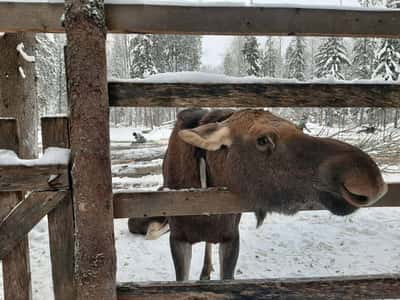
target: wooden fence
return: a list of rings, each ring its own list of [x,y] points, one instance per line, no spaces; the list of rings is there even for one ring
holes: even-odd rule
[[[113,231],[112,224],[99,217],[99,211],[106,214],[111,211],[115,218],[142,216],[245,212],[255,209],[227,191],[221,189],[143,193],[119,193],[109,197],[107,188],[100,195],[90,180],[90,170],[71,171],[67,165],[48,165],[39,167],[0,166],[0,257],[4,264],[5,299],[30,299],[31,292],[29,272],[27,268],[27,252],[17,250],[27,242],[27,233],[43,216],[48,215],[54,291],[56,300],[87,299],[224,299],[338,299],[396,298],[400,296],[400,276],[363,277],[312,279],[290,279],[226,282],[150,284],[121,284],[116,291],[114,242],[108,234]],[[272,34],[276,35],[400,37],[400,11],[385,11],[269,7],[203,7],[111,4],[104,7],[109,32],[119,32],[195,34]],[[109,164],[110,160],[101,150],[99,155],[98,145],[110,146],[106,123],[108,115],[104,103],[104,94],[107,90],[106,74],[104,22],[102,5],[96,8],[101,14],[95,16],[85,13],[83,8],[93,6],[93,1],[67,0],[65,21],[68,38],[66,65],[71,118],[47,118],[42,120],[43,146],[72,147],[74,166],[82,166],[86,155],[90,153],[96,167]],[[356,84],[163,84],[109,82],[108,102],[110,106],[257,106],[289,106],[293,107],[316,106],[355,106],[400,107],[400,85]],[[0,3],[0,32],[32,31],[37,32],[60,32],[64,30],[59,21],[65,5],[54,3]],[[15,150],[18,143],[16,121],[0,119],[0,148]],[[388,193],[378,205],[399,206],[400,184],[390,184]],[[96,127],[97,139],[78,139],[77,133],[87,134]],[[104,184],[111,188],[109,169],[105,168]],[[86,67],[76,67],[80,58],[85,58]],[[80,18],[90,21],[80,27],[76,25]],[[82,125],[80,116],[83,112],[89,121]],[[25,199],[21,199],[21,191],[32,191]],[[78,150],[83,144],[88,152],[83,153]],[[91,81],[94,72],[98,81]],[[187,205],[188,199],[195,205]]]

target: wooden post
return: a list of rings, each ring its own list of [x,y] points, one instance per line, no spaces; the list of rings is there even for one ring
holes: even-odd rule
[[[65,26],[67,37],[66,66],[68,95],[71,112],[70,141],[72,156],[72,179],[75,225],[75,262],[74,275],[77,292],[77,299],[116,300],[116,263],[114,237],[112,191],[109,139],[109,112],[106,67],[106,51],[105,47],[106,31],[104,12],[104,2],[100,0],[66,0]]]
[[[68,196],[54,209],[48,215],[48,222],[53,282],[53,287],[55,300],[72,300],[76,299],[76,295],[74,287],[73,277],[74,265],[74,233],[72,197],[69,191]],[[42,133],[43,149],[50,147],[54,147],[69,148],[69,126],[67,117],[61,118],[42,118],[41,123]]]
[[[32,296],[29,255],[28,237],[25,236],[21,242],[14,248],[10,254],[3,259],[3,271],[4,293],[5,300],[30,300]],[[18,131],[16,119],[0,119],[0,148],[12,150],[18,152],[19,147],[18,138]],[[0,193],[0,221],[22,200],[22,193],[18,192],[19,193],[8,192],[10,193]]]

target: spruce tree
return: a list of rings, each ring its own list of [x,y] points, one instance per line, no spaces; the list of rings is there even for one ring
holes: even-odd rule
[[[392,81],[400,80],[400,40],[396,39],[383,39],[379,50],[376,57],[376,66],[375,70],[373,74],[373,78],[377,78],[387,80],[394,80]],[[387,8],[400,8],[400,0],[387,0]]]
[[[317,68],[315,73],[316,77],[321,78],[330,78],[338,80],[345,80],[345,68],[350,66],[350,62],[347,56],[345,47],[342,38],[331,37],[327,38],[325,42],[321,44],[316,55],[316,66]]]
[[[352,79],[371,79],[374,70],[373,66],[375,57],[375,51],[377,44],[375,40],[370,38],[360,38],[355,41],[353,49],[354,56],[352,60]]]
[[[130,42],[130,54],[131,58],[130,71],[131,78],[142,78],[148,75],[155,74],[157,71],[153,59],[151,51],[152,51],[152,42],[148,35],[136,35]]]
[[[247,36],[245,39],[244,47],[242,51],[243,54],[246,62],[247,62],[247,74],[251,76],[260,76],[261,74],[260,58],[259,45],[257,40],[256,37],[252,36]]]
[[[278,55],[278,51],[274,43],[274,41],[272,37],[268,37],[266,41],[264,50],[261,63],[262,71],[263,76],[274,77],[278,76],[277,75]]]
[[[165,35],[153,35],[151,38],[153,47],[152,48],[152,54],[157,71],[162,73],[167,72],[194,71],[199,70],[201,62],[201,37],[197,36]]]
[[[232,56],[232,54],[228,51],[225,55],[223,64],[224,70],[224,74],[227,75],[234,76],[235,74],[234,66],[234,62]]]
[[[356,38],[353,48],[354,55],[352,61],[352,79],[371,79],[374,69],[375,55],[375,51],[378,45],[375,39],[369,38]],[[376,6],[382,2],[381,0],[359,0],[360,5],[363,7],[371,7]]]
[[[286,71],[287,78],[294,78],[301,81],[305,81],[305,73],[306,69],[305,56],[305,51],[306,45],[304,37],[295,37],[290,43],[287,50],[286,55],[287,70]]]

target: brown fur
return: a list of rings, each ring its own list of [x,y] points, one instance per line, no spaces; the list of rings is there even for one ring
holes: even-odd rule
[[[171,135],[167,152],[163,164],[164,186],[172,189],[193,188],[200,188],[199,165],[199,158],[204,156],[207,166],[207,183],[209,187],[218,186],[228,187],[231,191],[254,203],[257,208],[256,214],[259,225],[268,212],[277,212],[287,214],[294,214],[300,210],[315,207],[324,207],[337,215],[346,215],[352,213],[359,207],[368,205],[384,194],[386,188],[379,170],[371,158],[359,149],[347,144],[332,139],[312,137],[305,134],[292,123],[263,110],[215,110],[210,112],[200,109],[191,109],[180,112],[174,129]],[[172,240],[193,243],[204,241],[215,243],[225,243],[238,238],[238,227],[241,214],[230,214],[226,215],[168,217]],[[206,151],[190,144],[209,136],[224,127],[224,137],[228,129],[230,139],[226,146],[221,144],[217,151]],[[210,126],[205,125],[215,122],[223,122]],[[194,133],[197,138],[189,140]],[[258,141],[265,137],[264,144]],[[182,140],[186,136],[188,140]]]

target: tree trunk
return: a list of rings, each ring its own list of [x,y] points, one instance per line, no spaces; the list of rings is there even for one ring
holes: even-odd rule
[[[0,64],[1,68],[0,75],[0,117],[13,117],[17,119],[19,131],[19,146],[18,153],[21,158],[35,158],[37,154],[38,132],[38,122],[39,110],[37,102],[36,87],[36,76],[34,63],[26,61],[16,49],[18,44],[23,43],[25,52],[29,55],[35,55],[36,41],[34,34],[26,33],[20,33],[16,34],[7,34],[0,39]],[[28,237],[26,236],[14,249],[8,257],[3,260],[4,282],[4,289],[5,299],[21,300],[31,299],[31,286]],[[12,204],[17,204],[18,201],[22,200],[22,194],[19,194],[19,198]]]
[[[107,84],[106,59],[106,30],[104,14],[104,2],[97,0],[66,0],[65,26],[67,35],[66,65],[68,85],[68,95],[71,112],[70,141],[72,156],[72,171],[73,193],[75,224],[75,282],[78,300],[88,299],[105,300],[116,300],[116,264],[113,223],[113,210],[109,139],[109,110]]]

